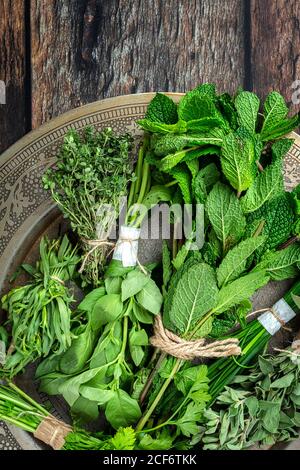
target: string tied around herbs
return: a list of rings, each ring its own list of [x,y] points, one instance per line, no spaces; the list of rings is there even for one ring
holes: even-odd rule
[[[113,242],[108,240],[109,239],[98,239],[90,240],[82,238],[81,240],[83,244],[88,245],[86,246],[90,247],[89,251],[84,255],[82,263],[80,268],[79,271],[80,275],[84,270],[86,265],[90,257],[96,249],[102,246],[112,247],[110,248],[112,249],[108,252],[107,257],[109,257],[112,253],[117,245],[117,242]],[[137,256],[136,258],[136,262],[142,272],[146,275],[148,274],[147,270],[145,268],[140,262]],[[119,241],[128,243],[131,245],[134,241],[134,240],[127,238],[121,237],[123,238],[119,238]]]
[[[52,415],[48,415],[41,421],[34,433],[34,437],[51,446],[55,450],[60,450],[64,445],[66,436],[72,431],[72,427],[59,420]]]
[[[193,340],[185,340],[164,327],[161,316],[157,315],[155,320],[154,329],[154,335],[150,339],[151,344],[155,347],[168,354],[177,358],[185,360],[192,360],[196,358],[216,358],[240,355],[242,351],[239,345],[239,340],[235,338],[229,338],[224,340],[220,340],[209,343],[208,344],[204,338]]]

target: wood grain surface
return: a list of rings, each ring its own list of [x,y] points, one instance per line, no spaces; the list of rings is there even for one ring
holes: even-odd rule
[[[25,0],[0,0],[0,80],[5,82],[6,88],[6,104],[0,104],[0,153],[17,140],[27,131],[26,116],[26,104],[25,77]]]
[[[106,97],[146,91],[185,91],[202,81],[216,80],[221,90],[228,88],[232,90],[243,82],[243,3],[238,0],[226,2],[219,0],[200,1],[196,0],[127,0],[89,1],[84,9],[84,2],[68,0],[63,2],[63,8],[60,1],[31,0],[33,127],[73,107]]]
[[[60,0],[0,0],[0,79],[8,82],[8,102],[6,106],[0,105],[0,151],[7,147],[30,128],[35,128],[52,118],[75,107],[106,97],[153,90],[170,91],[186,91],[200,82],[215,81],[220,91],[226,90],[233,91],[240,85],[248,89],[254,89],[262,98],[273,88],[282,92],[289,102],[293,93],[292,84],[296,79],[300,79],[300,36],[299,32],[300,16],[300,0]]]
[[[274,89],[280,91],[288,101],[291,101],[291,97],[294,91],[292,85],[295,80],[300,80],[300,2],[296,0],[251,0],[251,55],[253,88],[261,97],[265,97],[267,93]]]

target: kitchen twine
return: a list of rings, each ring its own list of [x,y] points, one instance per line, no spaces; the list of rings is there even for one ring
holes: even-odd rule
[[[83,261],[79,270],[79,273],[82,273],[84,270],[87,262],[92,253],[99,247],[104,246],[108,246],[112,247],[112,248],[108,254],[108,256],[110,255],[116,246],[116,242],[111,242],[106,239],[97,239],[93,240],[81,239],[82,242],[88,246],[92,247],[91,248],[86,254],[83,259]],[[137,258],[136,257],[137,264],[141,270],[144,274],[148,274],[146,270]],[[124,238],[118,239],[124,242],[134,243],[133,242],[134,240]]]
[[[53,416],[49,415],[43,419],[37,428],[34,433],[34,437],[51,446],[55,450],[60,450],[64,446],[65,442],[65,437],[72,431],[72,427],[59,420]]]
[[[164,328],[161,316],[157,315],[155,320],[154,329],[154,336],[150,338],[150,341],[153,346],[168,354],[180,359],[186,360],[190,360],[201,357],[205,358],[224,357],[241,354],[241,349],[239,345],[239,340],[235,338],[230,338],[206,344],[203,338],[191,341],[183,339],[172,332]]]

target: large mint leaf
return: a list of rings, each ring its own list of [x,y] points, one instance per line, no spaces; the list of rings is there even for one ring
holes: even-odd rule
[[[185,133],[187,129],[186,123],[183,121],[179,121],[175,124],[167,124],[159,122],[154,122],[148,119],[144,119],[137,121],[140,127],[141,127],[145,130],[150,132],[162,134],[175,133]]]
[[[219,147],[222,145],[223,135],[221,132],[213,131],[203,135],[199,134],[179,135],[173,135],[167,134],[159,138],[155,145],[154,149],[154,153],[158,156],[165,156],[174,153],[183,149],[184,148],[198,146],[215,145]]]
[[[239,192],[243,191],[249,188],[253,181],[256,169],[256,165],[255,163],[256,157],[255,140],[245,132],[241,131],[234,133],[229,133],[224,139],[222,149],[221,164],[223,172],[231,185]]]
[[[265,241],[265,237],[261,236],[247,239],[241,242],[228,252],[217,270],[217,277],[219,286],[222,286],[234,280],[238,277],[245,271],[247,262],[249,258],[258,247]]]
[[[294,139],[283,138],[275,142],[272,146],[272,161],[277,162],[282,162],[283,159],[287,153],[290,149],[294,142]]]
[[[218,291],[214,271],[210,266],[204,263],[200,263],[192,266],[185,270],[177,283],[176,288],[172,293],[172,298],[169,303],[169,309],[167,315],[172,324],[180,333],[184,334],[191,330],[200,319],[206,313],[215,306]]]
[[[234,306],[239,304],[253,295],[255,291],[265,285],[269,280],[269,278],[263,270],[258,272],[252,272],[240,278],[235,280],[221,289],[218,296],[217,306],[213,309],[215,313],[219,314],[224,312],[230,308]]]
[[[283,97],[277,92],[273,91],[268,95],[264,104],[264,121],[261,133],[262,136],[269,131],[275,127],[280,123],[286,118],[288,112],[288,108]]]
[[[276,161],[270,165],[262,172],[257,175],[253,183],[248,190],[245,196],[241,199],[241,203],[244,214],[245,213],[253,212],[260,208],[265,202],[281,193],[284,188],[284,181],[283,177],[282,164]]]
[[[190,161],[201,156],[206,155],[211,155],[219,153],[218,148],[213,146],[205,146],[207,147],[195,148],[191,148],[179,151],[173,154],[168,155],[163,158],[160,162],[158,166],[161,171],[167,172],[180,163]]]
[[[218,239],[221,241],[224,252],[233,245],[237,243],[244,233],[246,222],[238,199],[228,186],[227,186],[219,182],[215,184],[209,195],[206,203],[206,207],[209,219]]]
[[[274,280],[282,280],[295,277],[300,273],[296,265],[300,262],[300,248],[299,244],[294,244],[284,249],[275,252],[267,253],[253,271],[258,272],[264,269],[270,277]]]
[[[217,102],[223,116],[225,117],[229,124],[231,129],[236,130],[238,127],[238,117],[236,108],[234,102],[233,98],[227,93],[223,93],[218,97]]]
[[[167,124],[174,124],[178,122],[177,105],[173,101],[173,100],[164,94],[160,93],[157,93],[148,106],[147,111],[145,117],[148,120],[155,122],[161,122]]]
[[[235,105],[238,115],[238,119],[240,127],[244,127],[245,128],[252,133],[255,133],[258,114],[260,103],[259,98],[253,93],[246,91],[241,91],[237,96],[235,100]]]
[[[191,176],[189,171],[187,167],[186,168],[183,164],[179,164],[174,168],[172,168],[169,172],[177,182],[180,188],[185,205],[186,204],[191,204],[192,202],[191,180]]]
[[[265,102],[264,107],[264,121],[261,132],[261,137],[262,141],[274,140],[287,134],[293,130],[298,126],[300,121],[299,117],[299,113],[291,118],[287,118],[288,108],[283,97],[279,93],[275,92],[271,92],[268,96]]]

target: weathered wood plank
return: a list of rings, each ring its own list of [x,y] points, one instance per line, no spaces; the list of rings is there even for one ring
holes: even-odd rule
[[[85,1],[31,0],[32,59],[33,127],[73,107],[106,97],[124,94],[157,90],[166,91],[184,91],[203,81],[216,81],[220,90],[229,89],[233,90],[243,83],[244,76],[243,23],[243,2],[236,0],[225,2],[221,0],[114,0],[107,1],[95,0]]]
[[[268,92],[274,89],[280,91],[288,101],[291,101],[293,92],[292,84],[295,80],[300,79],[300,34],[299,30],[300,12],[300,4],[298,0],[251,0],[251,36],[252,54],[251,54],[253,85],[254,91],[258,93],[262,98],[266,96]],[[299,109],[299,105],[293,109]]]
[[[0,153],[17,140],[26,132],[26,105],[25,101],[26,97],[25,88],[25,0],[0,0],[0,80],[5,83],[6,89],[6,104],[0,104]]]

